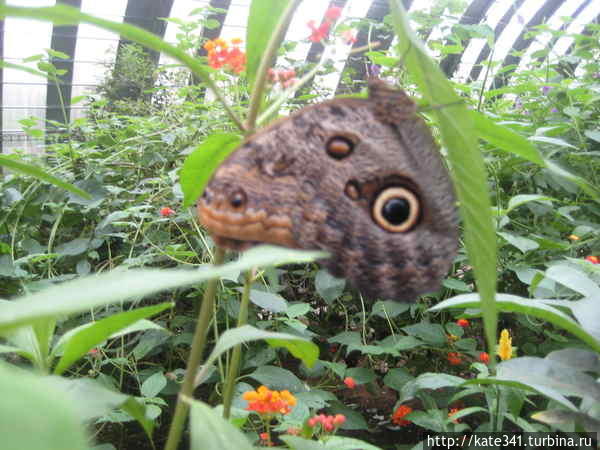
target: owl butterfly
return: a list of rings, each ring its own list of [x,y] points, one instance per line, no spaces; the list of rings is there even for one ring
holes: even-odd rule
[[[452,184],[427,125],[416,113],[416,104],[401,90],[395,90],[378,80],[369,82],[369,99],[348,98],[336,99],[306,107],[249,137],[215,172],[198,203],[199,220],[211,233],[217,245],[240,251],[259,243],[270,243],[293,248],[325,250],[333,256],[321,262],[332,275],[345,278],[367,297],[410,302],[425,292],[437,291],[457,252],[457,214]]]

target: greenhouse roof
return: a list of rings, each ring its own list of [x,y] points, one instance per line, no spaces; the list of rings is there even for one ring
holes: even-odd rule
[[[572,51],[574,38],[568,34],[586,33],[586,25],[599,22],[600,2],[589,0],[523,0],[509,1],[476,0],[470,1],[402,0],[411,15],[411,25],[428,44],[432,55],[437,56],[446,75],[462,82],[476,81],[497,89],[506,83],[511,73],[510,67],[525,67],[532,59],[547,56],[552,60],[560,59]],[[39,60],[29,57],[44,54],[49,47],[66,54],[69,58],[53,61],[57,67],[67,71],[60,91],[38,75],[7,67],[1,70],[2,96],[2,129],[4,149],[24,145],[21,120],[31,117],[62,121],[61,98],[69,106],[69,100],[92,93],[105,75],[107,63],[115,62],[120,39],[117,34],[88,24],[76,26],[55,26],[50,22],[8,17],[2,23],[0,52],[5,63],[24,64],[35,69]],[[172,43],[176,43],[179,28],[177,22],[162,20],[166,18],[189,22],[198,18],[189,14],[209,5],[227,12],[210,16],[213,27],[199,28],[198,32],[203,39],[245,37],[245,28],[251,0],[113,0],[102,2],[91,0],[63,0],[58,2],[79,8],[82,12],[113,21],[130,23],[146,29]],[[369,19],[370,26],[360,26],[354,45],[350,46],[341,42],[329,50],[337,70],[316,78],[318,85],[339,93],[341,88],[340,75],[346,65],[352,66],[358,77],[364,77],[366,69],[364,52],[350,57],[350,51],[378,40],[377,50],[384,50],[393,44],[391,35],[385,35],[378,26],[390,12],[387,0],[306,0],[301,3],[286,34],[286,39],[298,43],[287,57],[302,62],[317,62],[324,46],[308,39],[310,35],[309,21],[321,22],[327,9],[333,6],[343,7],[341,20]],[[447,37],[451,27],[462,27],[474,32],[461,42],[450,42]],[[34,7],[55,5],[55,0],[11,0],[8,5]],[[77,102],[70,106],[70,119],[83,116],[86,105]],[[531,37],[529,32],[541,24],[548,24],[547,32]],[[174,64],[173,60],[161,54],[157,62],[161,65]],[[567,34],[558,38],[549,30],[564,30]],[[486,61],[498,62],[484,71]],[[495,41],[492,53],[488,44]],[[541,57],[539,50],[549,50]]]

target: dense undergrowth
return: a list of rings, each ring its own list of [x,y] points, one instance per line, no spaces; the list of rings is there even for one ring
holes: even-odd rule
[[[277,68],[260,79],[261,58],[269,50],[263,29],[277,30],[284,8],[264,19],[270,1],[254,1],[249,20],[247,71],[240,71],[240,53],[228,53],[222,65],[210,54],[216,47],[237,48],[235,42],[208,44],[209,56],[197,59],[230,107],[206,95],[211,83],[184,67],[155,69],[140,46],[129,44],[93,99],[86,117],[54,126],[42,157],[17,152],[0,160],[9,169],[0,181],[0,314],[0,394],[0,423],[8,424],[6,438],[14,448],[150,448],[163,446],[171,423],[194,337],[198,311],[211,295],[208,279],[220,276],[206,331],[208,343],[199,375],[190,377],[197,401],[181,394],[179,401],[191,408],[189,448],[252,448],[252,444],[296,448],[410,448],[423,440],[427,431],[600,431],[600,224],[600,62],[599,27],[590,25],[588,35],[576,35],[572,53],[564,58],[540,49],[528,67],[519,67],[503,88],[484,92],[478,82],[451,85],[469,109],[466,133],[479,142],[488,182],[474,187],[458,176],[474,162],[454,148],[460,141],[451,134],[454,125],[443,115],[451,98],[436,94],[448,82],[425,80],[422,74],[429,66],[416,41],[404,48],[368,52],[369,64],[383,78],[425,98],[421,109],[442,141],[458,187],[467,238],[441,291],[410,305],[379,299],[368,301],[313,263],[320,255],[259,247],[243,257],[228,253],[224,267],[205,270],[215,256],[212,241],[197,223],[193,205],[212,169],[255,124],[247,121],[243,131],[232,117],[245,117],[255,106],[259,125],[275,117],[281,94],[293,94],[284,104],[290,111],[325,98],[331,92],[305,82],[334,70],[329,62],[309,67],[288,57],[294,42],[282,42]],[[396,9],[381,25],[353,19],[337,24],[334,11],[328,30],[312,28],[311,39],[352,41],[352,30],[373,26],[414,39],[403,27],[403,14]],[[470,37],[494,38],[489,26],[456,26],[430,45],[440,56],[460,50]],[[180,22],[178,50],[193,56],[197,43],[193,33],[203,26],[213,26],[207,9],[199,9],[194,22]],[[485,206],[490,198],[493,221],[474,224],[465,191]],[[38,58],[38,70],[53,80],[55,52]],[[47,124],[29,118],[21,123],[31,137],[42,137]],[[366,84],[344,72],[345,92],[362,93]],[[423,34],[436,23],[433,15],[415,17]],[[496,302],[485,302],[487,285],[493,287],[496,276]],[[237,359],[235,346],[243,343],[239,371],[230,369]],[[477,236],[485,236],[489,227],[492,238],[478,248]],[[531,35],[566,33],[539,27]],[[19,15],[18,8],[3,7],[3,14]],[[243,320],[248,298],[247,325],[236,328]],[[26,13],[48,20],[47,13]],[[40,434],[28,431],[33,420]],[[266,102],[252,92],[266,92]],[[220,419],[223,407],[230,422]],[[148,44],[134,33],[129,38]]]

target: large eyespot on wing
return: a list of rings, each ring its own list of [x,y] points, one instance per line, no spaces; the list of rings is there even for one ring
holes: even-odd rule
[[[385,188],[378,193],[372,204],[372,217],[376,224],[387,231],[394,233],[400,233],[409,231],[416,226],[421,215],[421,207],[420,202],[416,194],[411,190],[402,186],[391,186]]]

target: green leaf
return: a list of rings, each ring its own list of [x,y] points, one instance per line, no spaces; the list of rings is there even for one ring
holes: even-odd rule
[[[436,324],[423,322],[401,328],[408,334],[417,337],[428,343],[436,345],[443,345],[447,343],[447,338],[443,328],[440,324]]]
[[[377,378],[374,372],[370,369],[362,367],[356,367],[354,368],[350,368],[346,370],[345,375],[352,378],[359,384],[364,384],[369,383],[373,381]]]
[[[304,262],[310,262],[328,255],[322,252],[311,252],[272,246],[258,246],[247,251],[236,261],[220,266],[205,266],[195,270],[158,270],[152,269],[134,270],[97,275],[63,283],[33,294],[27,295],[15,301],[0,303],[0,334],[16,327],[42,319],[81,312],[103,305],[128,301],[164,290],[202,282],[210,279],[237,273],[255,267]]]
[[[558,264],[552,266],[545,271],[545,276],[585,296],[593,297],[597,296],[600,297],[600,287],[587,275],[583,272],[565,264]]]
[[[566,348],[560,350],[554,351],[548,354],[545,359],[547,359],[582,372],[588,371],[600,373],[600,355],[591,351],[575,348]]]
[[[501,150],[518,155],[532,162],[541,166],[545,166],[542,156],[536,147],[524,137],[516,133],[508,128],[498,124],[491,120],[482,113],[474,110],[469,110],[470,114],[476,129],[480,137]]]
[[[511,198],[508,203],[508,206],[505,212],[507,214],[516,208],[520,206],[529,202],[535,201],[544,202],[553,202],[554,198],[542,195],[532,194],[523,194],[521,195],[516,195]]]
[[[184,207],[187,207],[195,203],[200,196],[215,170],[238,146],[242,139],[237,135],[229,133],[217,133],[209,136],[187,157],[180,171],[180,182],[182,190],[184,194]]]
[[[315,287],[318,294],[325,300],[327,304],[331,304],[336,299],[342,295],[346,284],[346,280],[342,278],[337,278],[328,273],[325,269],[322,269],[317,272],[315,279]]]
[[[191,450],[222,450],[226,449],[253,450],[253,446],[248,441],[240,430],[223,418],[207,405],[203,403],[189,398],[184,399],[189,403],[190,407]]]
[[[545,143],[561,147],[576,149],[578,147],[576,147],[561,139],[544,136],[530,136],[528,139],[531,141],[533,141]]]
[[[504,361],[497,366],[497,379],[516,381],[532,387],[539,391],[540,387],[553,390],[567,396],[577,396],[583,398],[590,398],[600,403],[600,386],[593,377],[580,371],[575,368],[566,366],[554,360],[534,357],[521,357]]]
[[[145,406],[139,403],[134,397],[111,390],[102,385],[98,381],[86,378],[80,379],[71,379],[55,376],[52,376],[43,378],[44,383],[51,389],[55,389],[61,392],[63,397],[67,398],[75,405],[78,415],[79,420],[83,421],[87,421],[104,416],[118,408],[125,411],[142,425],[149,439],[151,439],[153,427],[153,422],[145,417],[146,410]]]
[[[69,55],[63,52],[58,51],[50,48],[47,48],[45,49],[49,56],[59,59],[69,59],[70,57]]]
[[[47,79],[47,74],[43,72],[33,69],[27,66],[12,63],[5,61],[0,61],[0,68],[8,68],[23,71],[28,73],[42,78]],[[60,85],[60,80],[58,80],[58,81]],[[27,62],[26,60],[23,62]],[[42,55],[39,56],[42,57]]]
[[[54,373],[61,374],[90,350],[107,339],[114,333],[125,328],[141,319],[157,314],[173,306],[173,303],[163,303],[158,305],[142,308],[115,314],[95,322],[89,326],[81,329],[76,333],[70,335],[63,345],[63,354],[55,368]]]
[[[406,369],[402,368],[395,368],[390,370],[385,376],[383,380],[384,384],[389,387],[398,391],[400,391],[404,385],[408,382],[413,380],[414,376],[409,373]]]
[[[507,312],[516,312],[536,317],[551,323],[571,333],[576,336],[596,351],[600,353],[600,341],[596,340],[593,335],[589,333],[574,320],[567,315],[552,306],[552,302],[561,307],[568,306],[578,302],[562,302],[560,301],[528,299],[508,294],[498,294],[496,298],[496,305],[498,311]],[[464,294],[451,298],[439,303],[429,310],[434,311],[450,308],[480,308],[479,294]]]
[[[401,390],[401,393],[399,401],[401,403],[414,398],[418,391],[422,389],[430,389],[432,390],[449,387],[456,387],[461,385],[465,380],[462,378],[446,374],[436,373],[428,373],[423,374],[412,380],[405,383]]]
[[[264,339],[271,347],[284,347],[294,356],[302,360],[307,366],[312,367],[317,360],[319,351],[317,346],[305,338],[293,335],[282,333],[270,332],[258,329],[249,325],[244,326],[228,330],[221,335],[209,357],[206,360],[197,378],[201,379],[220,355],[237,345],[247,342]]]
[[[417,410],[412,412],[406,416],[406,419],[411,421],[416,425],[423,428],[431,430],[435,432],[442,432],[444,429],[444,423],[446,419],[442,414],[440,410],[433,410],[421,411]]]
[[[250,7],[246,32],[246,52],[247,58],[246,71],[250,91],[253,88],[259,66],[268,44],[284,12],[290,3],[290,0],[252,0]]]
[[[304,384],[296,375],[289,370],[274,366],[266,365],[258,368],[252,373],[248,375],[250,377],[271,389],[276,390],[288,390],[293,393],[306,391]]]
[[[571,173],[554,162],[546,159],[546,166],[548,170],[554,175],[558,176],[573,183],[593,198],[596,202],[600,202],[600,194],[596,188],[586,180],[579,176],[575,175]]]
[[[600,131],[598,130],[586,130],[584,133],[586,137],[587,137],[590,139],[600,143]]]
[[[69,183],[63,181],[49,174],[40,168],[36,166],[24,163],[8,156],[0,155],[0,166],[5,166],[11,170],[22,174],[31,176],[40,180],[54,185],[86,199],[91,199],[91,196],[86,192]]]
[[[459,198],[465,233],[465,242],[469,257],[474,270],[478,288],[484,301],[482,305],[484,325],[488,348],[493,348],[496,338],[497,316],[494,300],[496,281],[496,241],[484,163],[477,144],[478,135],[472,117],[464,104],[438,66],[430,59],[424,46],[410,28],[405,11],[400,0],[389,0],[392,20],[399,43],[398,54],[403,55],[407,70],[415,81],[426,102],[431,105],[444,105],[432,111],[438,122],[443,142],[448,151],[455,187]]]
[[[0,421],[2,433],[2,447],[8,449],[81,450],[88,450],[88,439],[84,434],[84,427],[78,414],[75,404],[60,391],[49,386],[42,378],[36,377],[22,370],[16,370],[0,362]]]
[[[167,380],[162,370],[155,373],[146,379],[142,384],[140,388],[140,391],[143,396],[150,398],[157,397],[160,392],[165,388],[167,384]]]
[[[411,305],[407,303],[400,303],[396,301],[390,300],[384,301],[378,301],[372,306],[371,311],[371,316],[376,316],[384,318],[394,318],[410,309]]]
[[[275,313],[285,312],[288,309],[286,300],[280,295],[268,292],[252,289],[250,292],[250,300],[256,305],[262,308]]]
[[[527,238],[510,233],[504,232],[498,232],[497,234],[504,238],[508,243],[519,249],[522,253],[526,253],[536,249],[540,246],[537,242]]]
[[[594,418],[586,414],[574,411],[558,410],[548,410],[540,412],[531,415],[532,419],[551,425],[568,425],[574,423],[581,423],[587,432],[597,432],[600,428],[600,420]]]
[[[577,410],[576,406],[565,397],[556,391],[538,386],[534,387],[528,385],[517,381],[500,379],[490,377],[486,378],[477,378],[468,380],[463,383],[463,386],[473,385],[473,384],[506,386],[527,392],[528,391],[537,392],[547,397],[572,410]]]
[[[327,448],[323,442],[306,439],[299,436],[287,435],[283,435],[279,438],[288,445],[290,449],[295,450],[323,450]]]

